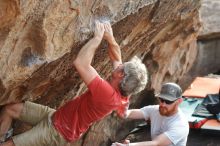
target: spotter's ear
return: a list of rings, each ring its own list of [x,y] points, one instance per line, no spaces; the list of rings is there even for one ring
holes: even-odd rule
[[[178,103],[182,103],[183,102],[183,98],[179,98],[178,101]]]

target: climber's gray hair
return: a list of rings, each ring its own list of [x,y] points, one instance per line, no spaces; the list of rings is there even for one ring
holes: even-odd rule
[[[145,66],[138,57],[134,57],[131,61],[127,62],[124,63],[124,73],[125,75],[121,82],[119,86],[120,86],[120,91],[123,96],[127,96],[138,93],[139,92],[144,89],[147,83],[148,78],[148,74],[147,70]]]

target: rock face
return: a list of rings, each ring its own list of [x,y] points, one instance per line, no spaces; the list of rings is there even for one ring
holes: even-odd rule
[[[196,60],[196,63],[192,69],[194,72],[194,74],[201,75],[206,75],[209,73],[216,73],[220,74],[220,20],[219,16],[220,8],[220,1],[215,0],[213,1],[203,0],[202,3],[200,11],[200,16],[202,23],[202,28],[199,33],[198,40],[198,56]]]
[[[197,56],[193,66],[188,73],[188,74],[183,75],[185,76],[181,79],[182,83],[181,82],[182,86],[186,86],[194,77],[199,76],[206,76],[211,73],[218,74],[220,74],[220,20],[219,16],[220,8],[220,1],[216,0],[210,1],[206,0],[202,0],[200,12],[200,17],[202,24],[202,26],[199,32],[197,43]]]
[[[57,0],[35,1],[0,0],[0,66],[1,70],[0,75],[0,105],[23,100],[31,100],[55,108],[57,108],[67,101],[83,92],[86,88],[76,71],[72,66],[72,62],[80,49],[91,36],[93,28],[93,22],[97,19],[103,21],[109,20],[112,24],[115,37],[121,48],[124,62],[130,59],[135,55],[141,58],[148,68],[150,75],[150,81],[147,89],[155,89],[156,92],[161,88],[161,83],[168,81],[180,82],[180,80],[188,71],[192,66],[197,55],[196,42],[200,26],[199,17],[200,0],[165,0],[161,1],[157,0],[114,0],[110,1],[106,0],[75,0],[61,1]],[[87,146],[94,145],[107,145],[116,139],[116,132],[121,129],[121,125],[122,121],[111,115],[94,125],[82,139],[72,145],[83,145]],[[107,47],[104,41],[97,50],[93,63],[94,67],[104,78],[110,77],[111,69],[107,54]]]
[[[220,8],[220,4],[219,0],[211,0],[213,1],[206,0],[202,0],[202,3],[200,11],[200,16],[202,23],[202,28],[200,32],[199,39],[216,38],[220,38],[220,20],[219,16]]]

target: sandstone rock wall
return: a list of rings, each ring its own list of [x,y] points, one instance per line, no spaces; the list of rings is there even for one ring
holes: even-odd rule
[[[1,12],[1,19],[0,32],[1,36],[0,43],[0,63],[1,71],[0,76],[1,94],[0,103],[3,104],[8,103],[21,98],[25,99],[30,98],[33,100],[42,96],[39,90],[45,93],[45,92],[49,86],[62,83],[64,85],[64,79],[67,74],[75,74],[71,67],[71,63],[75,56],[86,39],[90,38],[92,33],[92,24],[95,19],[103,19],[107,18],[114,24],[132,13],[138,12],[138,9],[154,2],[153,0],[143,1],[107,1],[86,1],[75,1],[71,0],[65,1],[56,0],[38,1],[30,2],[32,1],[4,0],[0,0]],[[64,87],[58,87],[61,88],[58,92],[66,92],[73,88],[73,86],[78,86],[80,81],[77,78],[76,80],[66,77],[67,80]],[[101,50],[98,56],[103,56]],[[25,94],[25,95],[30,94],[26,97],[20,97]],[[67,82],[70,82],[71,88]],[[65,71],[68,69],[73,71]],[[18,94],[18,98],[14,96]]]

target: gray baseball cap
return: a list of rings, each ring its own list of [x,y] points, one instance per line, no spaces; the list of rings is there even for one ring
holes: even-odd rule
[[[178,100],[176,99],[182,98],[182,90],[179,85],[178,85],[174,83],[166,83],[162,85],[162,88],[160,93],[155,95],[157,96],[155,97],[158,97],[166,100],[173,101]]]

